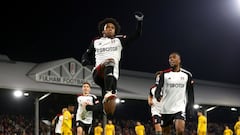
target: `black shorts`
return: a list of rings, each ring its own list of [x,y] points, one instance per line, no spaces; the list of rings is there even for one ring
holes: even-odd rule
[[[177,119],[185,120],[186,118],[186,114],[182,112],[177,112],[179,113],[171,114],[161,114],[162,118],[161,116],[161,125],[162,127],[166,127],[173,124],[173,121]]]
[[[76,121],[76,127],[79,128],[77,127],[82,127],[83,131],[88,134],[90,133],[91,129],[91,124],[86,124],[80,121]]]
[[[104,68],[100,65],[99,65],[94,69],[93,74],[93,78],[94,82],[102,88],[104,88]]]
[[[153,125],[154,124],[160,124],[161,122],[161,117],[159,115],[156,115],[152,116]]]
[[[105,87],[104,77],[104,73],[105,67],[103,65],[99,65],[94,69],[93,74],[93,78],[94,82],[102,88],[102,91],[104,88],[104,91],[101,92],[105,93]],[[112,83],[111,90],[116,90],[117,86],[117,80],[114,76],[114,79]]]

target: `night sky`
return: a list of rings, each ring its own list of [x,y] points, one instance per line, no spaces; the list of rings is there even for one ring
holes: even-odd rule
[[[98,22],[106,17],[112,17],[118,20],[122,28],[121,34],[130,34],[134,31],[136,22],[133,16],[134,11],[141,11],[145,14],[143,32],[141,37],[123,51],[122,62],[122,68],[126,69],[153,73],[163,69],[168,68],[168,56],[170,52],[175,51],[179,52],[182,56],[183,67],[187,69],[193,73],[194,78],[227,83],[240,84],[239,73],[240,62],[239,58],[240,48],[240,5],[238,0],[184,0],[180,1],[176,0],[167,0],[143,1],[131,0],[113,1],[107,0],[103,1],[61,0],[52,0],[34,1],[27,0],[23,1],[8,1],[2,14],[1,19],[4,24],[2,34],[3,34],[0,53],[7,55],[13,60],[39,63],[42,62],[70,57],[80,60],[80,57],[87,48],[94,37],[98,36],[97,26]]]

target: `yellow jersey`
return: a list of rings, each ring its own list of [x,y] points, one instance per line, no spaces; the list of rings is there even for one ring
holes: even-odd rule
[[[204,116],[202,115],[198,117],[198,133],[201,132],[207,132],[207,118]]]
[[[144,135],[145,133],[145,129],[143,125],[137,125],[139,126],[135,126],[135,129],[136,135]]]
[[[114,135],[115,133],[115,126],[112,124],[106,124],[105,128],[105,132],[107,132],[104,134],[109,135]]]
[[[233,135],[233,131],[230,129],[226,129],[225,128],[224,133],[223,135]]]
[[[63,114],[63,118],[62,129],[62,133],[65,135],[72,135],[72,116],[70,112],[69,111],[65,111]]]
[[[102,135],[103,129],[101,126],[96,126],[94,129],[94,135]]]
[[[234,125],[234,130],[236,135],[240,135],[240,121],[236,122],[235,127]]]

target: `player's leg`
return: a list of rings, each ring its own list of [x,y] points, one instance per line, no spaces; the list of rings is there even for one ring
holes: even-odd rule
[[[92,126],[89,124],[86,125],[86,130],[85,131],[86,135],[93,135],[94,134],[92,130]]]
[[[103,65],[99,65],[94,69],[93,74],[93,79],[96,84],[101,87],[102,93],[102,97],[104,97],[105,93],[104,86],[105,88],[104,83],[104,69]]]
[[[184,135],[185,125],[185,114],[181,112],[177,113],[175,115],[174,121],[175,119],[175,125],[176,135]]]
[[[77,126],[77,135],[84,135],[83,132],[83,128],[79,126],[78,128]]]
[[[116,93],[115,89],[116,91],[116,79],[113,74],[114,73],[114,69],[115,63],[113,59],[108,59],[103,63],[104,67],[104,88],[106,92],[108,91],[112,91],[113,95],[114,94]]]
[[[104,85],[104,69],[103,65],[99,65],[94,69],[93,74],[93,78],[94,82],[98,85],[99,85],[103,90],[105,86]]]
[[[155,131],[155,135],[162,135],[162,129],[160,124],[161,120],[160,116],[156,115],[153,115],[152,119],[153,117],[153,122]]]
[[[103,99],[102,104],[103,102],[104,113],[108,114],[109,113],[113,113],[115,110],[116,106],[115,102],[116,96],[116,79],[113,75],[114,66],[115,64],[113,59],[108,59],[103,63],[95,68],[94,73],[93,71],[93,76],[94,82],[102,88],[102,93]],[[107,102],[108,101],[110,102]]]
[[[85,135],[84,129],[85,127],[84,123],[80,121],[76,121],[77,133],[77,135]]]
[[[176,134],[179,135],[183,135],[184,133],[185,125],[185,121],[181,119],[176,119],[175,124]]]
[[[173,118],[171,114],[161,114],[161,120],[160,124],[161,122],[162,134],[165,135],[171,135],[171,125],[173,122]]]
[[[105,62],[99,65],[94,69],[93,74],[93,78],[94,82],[102,88],[102,95],[104,96],[106,93],[111,91],[111,94],[115,94],[116,86],[116,79],[113,75],[113,69],[114,69],[113,65],[114,65],[112,60],[106,60]],[[112,91],[113,90],[115,91]]]
[[[103,102],[107,102],[105,101],[111,100],[113,104],[108,104],[114,108],[113,110],[115,110],[115,106],[116,92],[117,81],[114,75],[114,72],[115,68],[114,70],[115,64],[114,59],[109,59],[105,60],[102,67],[104,67],[104,90],[105,94],[104,97]]]

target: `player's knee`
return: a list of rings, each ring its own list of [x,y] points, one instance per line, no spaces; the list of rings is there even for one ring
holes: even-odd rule
[[[178,127],[176,128],[176,132],[178,135],[182,135],[184,132],[184,128],[182,127]]]
[[[105,63],[104,67],[105,65],[105,71],[104,72],[105,76],[113,76],[113,72],[115,63],[112,61],[107,61],[109,62]]]
[[[108,66],[114,67],[115,66],[115,62],[114,59],[109,59],[105,60],[106,61],[102,64],[106,67],[110,67]]]

